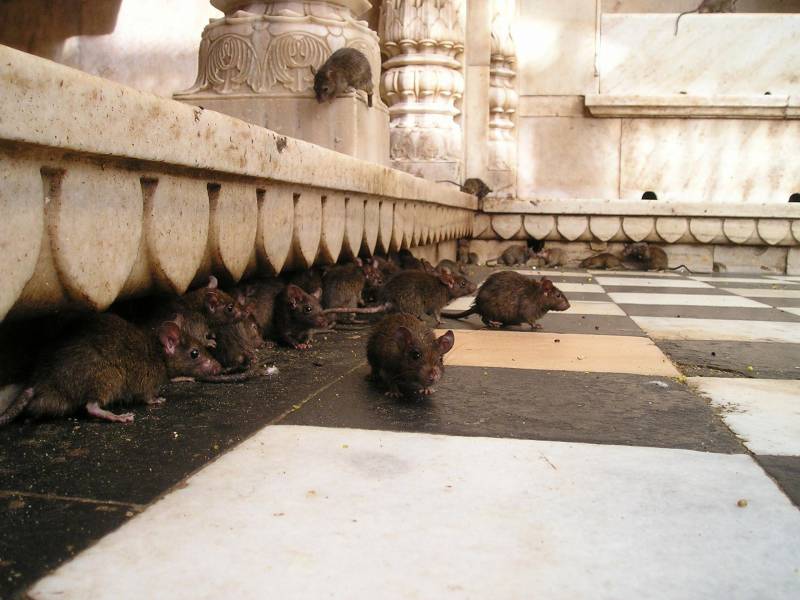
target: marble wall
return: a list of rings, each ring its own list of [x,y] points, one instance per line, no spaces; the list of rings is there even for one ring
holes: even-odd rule
[[[601,94],[658,94],[731,95],[800,94],[800,43],[800,15],[764,15],[740,14],[687,15],[681,20],[679,35],[674,35],[675,15],[603,15],[599,62]]]

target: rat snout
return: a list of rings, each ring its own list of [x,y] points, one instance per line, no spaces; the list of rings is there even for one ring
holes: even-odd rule
[[[433,366],[429,371],[425,379],[425,383],[429,386],[435,384],[441,378],[442,372],[441,368],[438,366]]]
[[[222,367],[220,363],[212,358],[207,358],[202,364],[202,370],[205,374],[210,375],[219,375],[222,371]]]

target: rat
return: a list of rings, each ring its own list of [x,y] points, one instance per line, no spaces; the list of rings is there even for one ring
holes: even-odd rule
[[[151,405],[164,403],[165,399],[157,395],[160,387],[172,377],[187,375],[201,377],[218,375],[221,371],[221,365],[210,356],[203,344],[181,332],[180,322],[170,321],[163,322],[154,335],[148,328],[140,328],[111,313],[102,313],[80,320],[73,329],[51,346],[41,358],[30,379],[30,385],[21,392],[0,418],[0,425],[5,424],[22,412],[35,417],[69,415],[84,407],[90,415],[107,421],[127,423],[135,420],[132,413],[117,414],[106,409],[111,403],[132,399]]]
[[[537,256],[543,260],[544,266],[550,268],[563,266],[565,257],[563,249],[559,248],[546,248],[537,253]]]
[[[393,310],[412,314],[422,319],[432,317],[437,324],[441,322],[440,313],[443,307],[453,299],[473,293],[477,286],[463,276],[455,275],[445,270],[434,275],[420,271],[409,270],[398,273],[388,280],[382,291],[381,297],[384,303]]]
[[[501,265],[512,266],[524,264],[528,260],[537,254],[529,247],[520,245],[516,245],[508,248],[497,258],[487,260],[486,263],[487,266]]]
[[[561,291],[548,278],[539,280],[511,271],[501,271],[492,274],[481,287],[472,308],[449,317],[458,319],[467,317],[473,314],[478,314],[486,325],[493,328],[508,325],[530,324],[532,330],[542,328],[536,321],[550,311],[564,311],[570,307],[570,303]]]
[[[462,192],[474,195],[481,201],[486,196],[493,191],[484,181],[478,178],[467,178],[462,185],[450,180],[438,180],[437,183],[451,183],[458,186]]]
[[[341,48],[333,53],[315,74],[314,87],[315,95],[318,102],[331,102],[338,96],[351,89],[359,89],[366,91],[368,107],[372,107],[373,90],[372,71],[369,61],[363,53],[353,48]]]
[[[238,304],[254,318],[264,339],[272,335],[275,300],[278,295],[286,286],[280,279],[272,277],[263,279],[255,280],[239,286],[235,292]],[[321,287],[316,290],[321,292]]]
[[[702,0],[698,6],[692,10],[683,12],[678,15],[675,23],[674,36],[678,35],[679,22],[683,15],[694,13],[712,13],[735,12],[735,6],[738,0]]]
[[[261,333],[261,328],[253,315],[249,314],[242,320],[219,327],[216,332],[216,345],[211,354],[220,362],[223,367],[237,369],[247,367],[255,361],[255,350],[262,347],[264,343]]]
[[[207,319],[209,327],[214,328],[225,324],[234,322],[243,318],[244,314],[240,306],[233,297],[219,288],[217,278],[211,275],[208,283],[205,287],[197,289],[175,299],[166,307],[168,311],[174,312],[194,311],[202,313]]]
[[[359,259],[352,263],[334,266],[327,270],[323,278],[323,283],[321,300],[323,308],[356,307],[363,303],[362,296],[366,283],[366,279],[363,268],[363,262]],[[354,320],[351,313],[347,320]],[[335,317],[330,317],[332,321]]]
[[[321,289],[313,294],[308,294],[299,287],[293,284],[289,284],[278,293],[274,300],[274,311],[272,323],[273,335],[277,340],[296,349],[304,350],[311,348],[311,339],[315,329],[326,329],[330,324],[320,305]]]
[[[403,269],[398,264],[381,256],[375,255],[372,259],[377,266],[385,280],[396,273],[401,271]]]
[[[433,330],[413,315],[404,312],[385,316],[374,328],[367,343],[367,356],[371,369],[371,379],[387,388],[386,395],[392,397],[406,396],[410,397],[427,396],[435,391],[434,386],[442,377],[444,371],[443,356],[454,346],[454,334],[451,329],[436,339]]]
[[[657,246],[653,246],[645,242],[638,242],[631,244],[626,244],[623,251],[623,256],[632,261],[636,269],[645,270],[655,270],[659,271],[668,270],[686,269],[687,271],[692,272],[689,268],[682,264],[672,268],[668,267],[668,258],[666,252],[661,248]]]
[[[420,270],[424,271],[425,267],[423,262],[412,254],[408,249],[401,249],[399,252],[390,254],[390,258],[404,270]]]
[[[466,273],[463,265],[448,259],[442,259],[437,265],[435,269],[438,273],[445,269],[453,273],[458,273],[464,276]]]
[[[323,277],[326,269],[319,267],[314,267],[296,272],[291,274],[286,281],[294,284],[301,288],[308,293],[312,293],[323,287]]]
[[[620,258],[613,254],[606,252],[594,256],[588,257],[580,262],[579,267],[581,268],[601,270],[615,270],[626,269]]]

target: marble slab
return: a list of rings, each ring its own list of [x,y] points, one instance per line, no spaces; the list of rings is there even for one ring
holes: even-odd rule
[[[631,316],[632,320],[653,339],[674,340],[714,340],[764,342],[778,342],[800,344],[800,323],[765,321],[688,318],[654,317]]]
[[[732,295],[688,294],[643,292],[644,293],[628,292],[609,292],[609,296],[615,302],[619,304],[686,306],[731,307],[754,308],[771,308],[767,305],[744,297]]]
[[[596,279],[599,284],[606,286],[653,287],[665,288],[669,287],[680,288],[713,288],[709,284],[702,282],[689,280],[681,278],[677,279],[661,278],[650,278],[649,272],[646,277],[637,277],[597,276]]]
[[[766,92],[787,95],[800,93],[800,80],[796,75],[800,70],[800,46],[797,41],[800,30],[800,14],[742,14],[723,14],[686,15],[681,19],[678,36],[674,34],[676,14],[603,14],[599,62],[601,94],[616,94],[762,95]]]
[[[688,381],[696,389],[710,398],[712,404],[721,409],[721,414],[728,425],[753,453],[767,455],[800,455],[800,381],[794,380],[739,379],[727,378],[693,378]]]
[[[229,598],[241,599],[334,597],[355,600],[430,598],[453,600],[471,598],[506,600],[525,598],[632,600],[654,595],[663,600],[694,598],[760,598],[795,600],[800,594],[797,566],[800,562],[800,513],[750,456],[670,449],[295,426],[269,426],[189,479],[185,484],[34,586],[29,595],[34,600],[103,600]]]
[[[748,288],[724,288],[727,292],[751,298],[800,298],[800,290],[780,289]]]

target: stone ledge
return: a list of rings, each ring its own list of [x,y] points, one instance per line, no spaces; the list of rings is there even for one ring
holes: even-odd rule
[[[800,119],[800,113],[797,109],[798,99],[787,95],[720,96],[674,95],[626,95],[599,94],[585,96],[585,106],[593,117],[624,118],[716,118],[739,119],[755,118],[762,119]]]
[[[438,185],[399,171],[353,158],[300,140],[289,138],[225,115],[145,93],[0,45],[0,140],[46,147],[83,154],[168,164],[185,168],[224,172],[235,175],[273,179],[289,183],[411,200],[468,209],[478,207],[475,198],[450,186]]]

